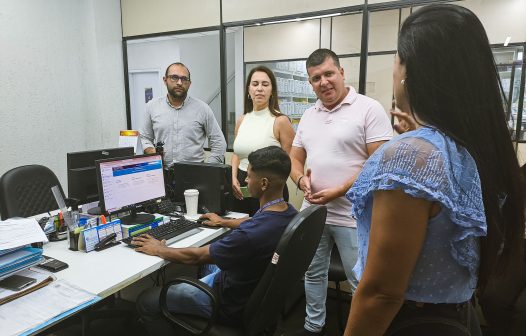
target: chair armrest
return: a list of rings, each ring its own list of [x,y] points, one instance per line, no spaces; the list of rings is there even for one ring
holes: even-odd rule
[[[163,315],[173,323],[186,330],[193,335],[202,335],[206,334],[213,324],[216,318],[218,309],[218,300],[212,288],[204,283],[196,279],[188,277],[179,277],[164,285],[160,294],[160,305]],[[208,322],[204,329],[200,330],[194,327],[182,319],[173,314],[168,310],[167,301],[167,292],[170,287],[180,283],[186,283],[199,289],[211,298],[212,308],[212,312],[211,316],[208,320]],[[205,320],[206,318],[198,316],[201,319]]]

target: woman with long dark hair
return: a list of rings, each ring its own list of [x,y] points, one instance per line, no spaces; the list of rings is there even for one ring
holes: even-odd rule
[[[249,72],[245,87],[244,114],[237,120],[235,130],[235,138],[233,146],[234,152],[232,156],[232,184],[233,194],[235,198],[233,207],[235,211],[247,213],[251,216],[259,209],[259,200],[242,193],[241,187],[246,187],[246,182],[248,162],[248,155],[255,150],[272,145],[280,147],[289,154],[295,133],[288,117],[280,112],[279,108],[276,78],[272,71],[264,66],[257,66]],[[288,202],[288,190],[285,185],[284,196]]]
[[[355,269],[360,281],[353,300],[345,335],[470,335],[472,313],[469,302],[477,288],[482,291],[490,278],[511,271],[521,257],[524,232],[524,206],[519,167],[506,123],[502,90],[487,36],[479,19],[468,9],[453,5],[442,4],[423,7],[410,15],[401,27],[393,73],[393,79],[396,104],[402,111],[411,113],[419,128],[394,138],[379,149],[370,158],[347,196],[353,204],[353,213],[357,220],[359,243],[359,257]]]

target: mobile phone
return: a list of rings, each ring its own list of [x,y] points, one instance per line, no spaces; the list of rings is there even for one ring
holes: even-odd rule
[[[0,287],[3,288],[14,291],[19,291],[32,284],[36,282],[36,279],[29,277],[19,275],[15,274],[8,277],[2,280],[0,280]]]

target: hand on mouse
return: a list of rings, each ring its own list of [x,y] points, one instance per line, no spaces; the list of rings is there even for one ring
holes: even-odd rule
[[[215,227],[222,226],[223,218],[218,215],[214,213],[205,213],[207,214],[203,214],[199,219],[198,222],[203,225],[211,226]]]

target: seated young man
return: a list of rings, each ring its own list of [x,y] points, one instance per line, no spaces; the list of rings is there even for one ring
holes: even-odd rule
[[[133,244],[137,246],[136,250],[151,255],[156,255],[164,259],[185,264],[216,264],[218,268],[200,280],[214,288],[220,297],[219,321],[223,323],[233,325],[241,325],[244,306],[263,274],[285,229],[297,212],[292,205],[285,202],[283,198],[283,188],[290,173],[291,163],[288,154],[279,147],[271,146],[250,153],[247,179],[249,193],[260,201],[260,209],[253,217],[241,223],[223,238],[211,244],[198,248],[169,248],[163,242],[146,235],[134,238]],[[211,315],[210,299],[206,294],[187,284],[179,284],[171,287],[168,292],[168,303],[170,311],[207,317]],[[142,293],[137,300],[137,307],[142,320],[150,335],[172,335],[173,330],[160,311],[159,300],[160,288],[151,288]]]

